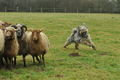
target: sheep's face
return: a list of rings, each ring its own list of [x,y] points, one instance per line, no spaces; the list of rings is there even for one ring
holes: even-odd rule
[[[15,32],[17,33],[17,37],[20,38],[21,38],[23,34],[27,31],[27,27],[25,25],[19,24],[15,24],[17,25],[12,25],[12,27],[16,28],[14,29],[19,29]]]
[[[20,27],[19,29],[18,27],[18,31],[16,31],[17,35],[18,38],[22,36],[23,34],[23,32]]]
[[[38,30],[36,30],[30,29],[30,30],[32,33],[32,40],[34,41],[38,41],[39,39],[39,35],[41,31],[42,33],[42,29]]]
[[[6,29],[5,33],[7,41],[8,40],[15,38],[14,37],[14,33],[18,30],[13,28],[9,28],[7,29]]]
[[[5,22],[0,21],[0,29],[5,29],[5,27],[7,27],[11,25],[11,23]]]

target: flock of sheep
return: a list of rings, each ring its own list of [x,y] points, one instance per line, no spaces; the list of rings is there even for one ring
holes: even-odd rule
[[[11,23],[7,23],[7,22],[0,21],[0,67],[1,69],[4,64],[3,58],[4,59],[6,63],[6,67],[11,70],[12,70],[12,64],[16,65],[16,56],[18,55],[22,55],[25,68],[26,66],[26,60],[25,58],[27,54],[28,56],[28,52],[33,58],[33,62],[35,63],[35,61],[34,57],[36,57],[36,58],[39,63],[43,63],[44,67],[45,66],[44,55],[48,52],[50,43],[49,42],[48,38],[43,32],[42,33],[43,29],[37,30],[30,29],[30,32],[27,32],[27,26],[26,26],[22,24],[17,24],[11,25]]]

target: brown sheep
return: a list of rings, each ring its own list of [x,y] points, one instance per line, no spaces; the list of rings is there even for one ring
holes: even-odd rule
[[[2,68],[3,61],[2,60],[2,55],[4,51],[4,41],[5,43],[4,35],[5,37],[4,32],[2,29],[6,29],[4,28],[9,26],[10,24],[11,26],[11,23],[7,23],[7,22],[0,21],[0,68]]]
[[[35,56],[37,60],[40,64],[41,62],[41,58],[42,56],[42,61],[45,68],[45,66],[44,55],[48,52],[49,48],[49,41],[47,37],[44,33],[42,33],[43,30],[42,29],[38,30],[36,30],[30,29],[31,33],[30,31],[27,36],[28,37],[28,41],[29,51],[30,55],[32,55],[34,64],[35,62],[34,58]],[[40,59],[37,57],[40,56]]]
[[[10,65],[9,69],[12,70],[12,61],[13,57],[17,56],[19,48],[19,45],[17,39],[16,33],[17,29],[15,29],[12,27],[7,27],[5,33],[5,45],[4,52],[2,56],[5,58],[6,62],[6,67],[8,67],[8,59],[10,63]]]
[[[7,27],[11,25],[11,23],[0,21],[0,29],[5,29],[3,28]]]

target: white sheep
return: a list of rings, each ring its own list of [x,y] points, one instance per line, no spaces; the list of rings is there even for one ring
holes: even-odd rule
[[[28,44],[30,56],[31,54],[33,58],[33,62],[35,63],[34,57],[36,57],[37,60],[40,64],[41,60],[40,61],[38,57],[39,55],[41,59],[42,56],[42,59],[44,67],[45,67],[44,55],[48,52],[50,43],[49,42],[48,38],[47,37],[44,33],[42,33],[43,30],[42,29],[38,30],[36,30],[30,29],[31,33],[30,31],[27,36],[28,38]]]
[[[2,60],[1,62],[2,58],[2,55],[4,51],[4,42],[5,42],[3,30],[0,29],[0,69],[2,66]]]
[[[5,44],[4,53],[1,55],[5,58],[6,62],[6,67],[8,67],[8,59],[10,63],[10,65],[9,69],[12,70],[12,61],[13,57],[17,56],[19,48],[19,46],[16,34],[17,29],[15,29],[12,27],[6,27],[5,36]]]

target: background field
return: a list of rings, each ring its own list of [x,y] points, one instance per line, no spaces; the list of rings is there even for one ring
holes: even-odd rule
[[[16,23],[20,23],[25,24],[28,28],[39,29],[43,28],[44,30],[43,32],[47,35],[50,41],[50,48],[49,52],[45,55],[46,66],[45,68],[36,61],[36,64],[33,64],[32,59],[32,58],[29,54],[26,58],[27,64],[27,68],[23,67],[23,63],[21,55],[17,57],[17,65],[13,67],[13,71],[9,71],[4,68],[0,70],[0,80],[119,80],[120,78],[120,26],[120,14],[92,14],[86,13],[88,14],[82,13],[0,13],[0,20],[6,21],[14,24]],[[66,48],[62,48],[67,38],[70,34],[73,28],[83,24],[83,22],[87,24],[89,29],[89,32],[93,41],[97,48],[97,50],[96,51],[92,49],[92,48],[85,45],[80,45],[80,50],[75,50],[74,45],[75,44],[72,44]],[[78,54],[82,56],[75,57],[71,57],[68,55],[74,52],[75,53],[80,53]]]

